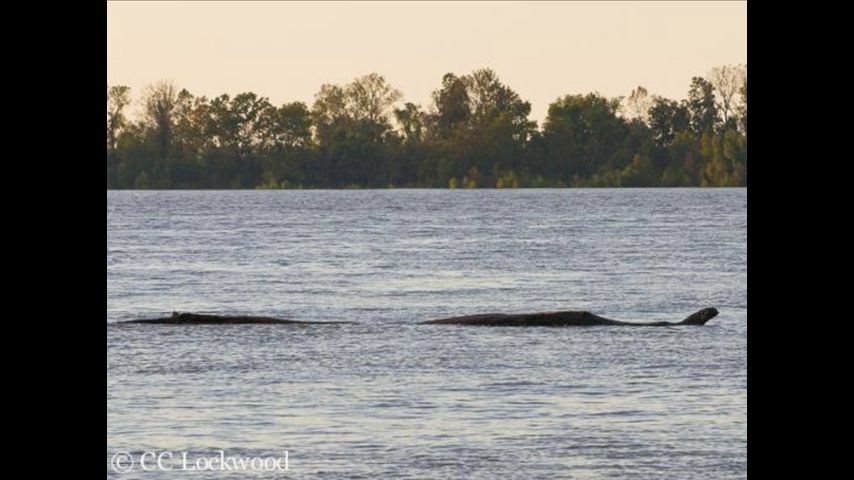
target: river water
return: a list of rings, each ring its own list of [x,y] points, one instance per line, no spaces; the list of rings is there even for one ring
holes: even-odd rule
[[[542,190],[221,191],[107,191],[107,475],[112,478],[172,478],[187,462],[167,462],[173,470],[142,471],[139,459],[146,451],[188,457],[281,457],[287,450],[288,468],[278,478],[651,478],[729,479],[746,477],[746,189],[562,189]],[[722,312],[705,327],[626,328],[614,327],[519,328],[418,325],[421,320],[476,313],[584,310],[623,321],[677,321],[708,305]],[[173,311],[269,315],[300,320],[347,320],[356,324],[300,326],[282,325],[205,326],[121,325],[122,320],[169,315]],[[271,472],[181,471],[198,478],[269,477]],[[118,474],[112,458],[125,453],[137,461],[129,473]]]

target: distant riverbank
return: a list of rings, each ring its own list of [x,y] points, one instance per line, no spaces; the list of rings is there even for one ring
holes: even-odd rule
[[[676,101],[657,96],[638,85],[627,97],[607,98],[597,93],[564,95],[552,102],[542,126],[529,118],[532,105],[500,81],[496,73],[487,67],[461,76],[448,72],[434,93],[432,106],[402,103],[403,94],[388,84],[383,76],[375,73],[360,77],[345,85],[322,85],[311,107],[299,101],[276,106],[253,92],[213,97],[196,96],[167,82],[155,84],[142,94],[143,114],[133,122],[122,113],[131,102],[130,88],[118,84],[107,89],[107,189],[399,188],[705,187],[747,186],[747,107],[746,66],[713,68],[708,77],[692,77],[685,100]]]

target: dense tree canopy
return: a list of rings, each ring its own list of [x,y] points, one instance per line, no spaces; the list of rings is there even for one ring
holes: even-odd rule
[[[311,107],[299,101],[276,106],[267,99],[251,92],[200,98],[163,80],[146,88],[139,102],[140,117],[132,121],[126,112],[132,103],[129,87],[117,85],[107,87],[107,188],[216,188],[553,187],[745,186],[747,173],[747,108],[746,65],[714,67],[707,77],[692,77],[685,100],[678,101],[653,95],[640,85],[625,97],[607,98],[597,93],[563,95],[551,104],[541,129],[529,117],[532,107],[490,69],[480,69],[464,75],[444,74],[427,107],[402,102],[403,95],[376,72],[357,78],[347,85],[322,84]]]

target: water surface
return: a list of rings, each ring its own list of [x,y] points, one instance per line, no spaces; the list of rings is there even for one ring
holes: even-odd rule
[[[107,223],[108,462],[115,451],[167,450],[261,456],[289,450],[289,476],[303,478],[745,478],[746,469],[746,189],[596,190],[472,190],[108,192]],[[416,325],[426,319],[477,313],[578,309],[625,321],[679,320],[705,306],[716,306],[722,314],[704,327],[658,328],[480,328]],[[282,316],[302,320],[349,320],[360,324],[333,326],[193,326],[117,325],[120,320],[167,315],[173,310]],[[173,474],[135,471],[120,478],[173,478]]]

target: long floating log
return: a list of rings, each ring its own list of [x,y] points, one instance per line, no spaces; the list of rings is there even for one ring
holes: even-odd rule
[[[173,312],[172,316],[160,318],[131,320],[120,323],[166,324],[209,324],[213,325],[234,324],[325,324],[352,323],[350,322],[324,322],[300,321],[259,316],[231,316],[204,314],[184,313]]]
[[[686,325],[703,325],[720,312],[714,308],[705,308],[689,316],[681,322],[626,322],[609,319],[584,311],[566,311],[520,314],[488,314],[454,317],[426,321],[421,324],[445,324],[483,326],[663,326]]]
[[[565,311],[519,314],[503,314],[499,313],[452,317],[421,322],[423,324],[447,324],[481,326],[660,326],[703,325],[720,313],[714,308],[705,308],[689,316],[681,322],[626,322],[609,319],[584,311]],[[159,318],[131,320],[120,323],[163,324],[183,325],[202,324],[219,325],[230,324],[345,324],[354,322],[335,322],[301,321],[259,316],[232,316],[173,312],[172,316]]]

